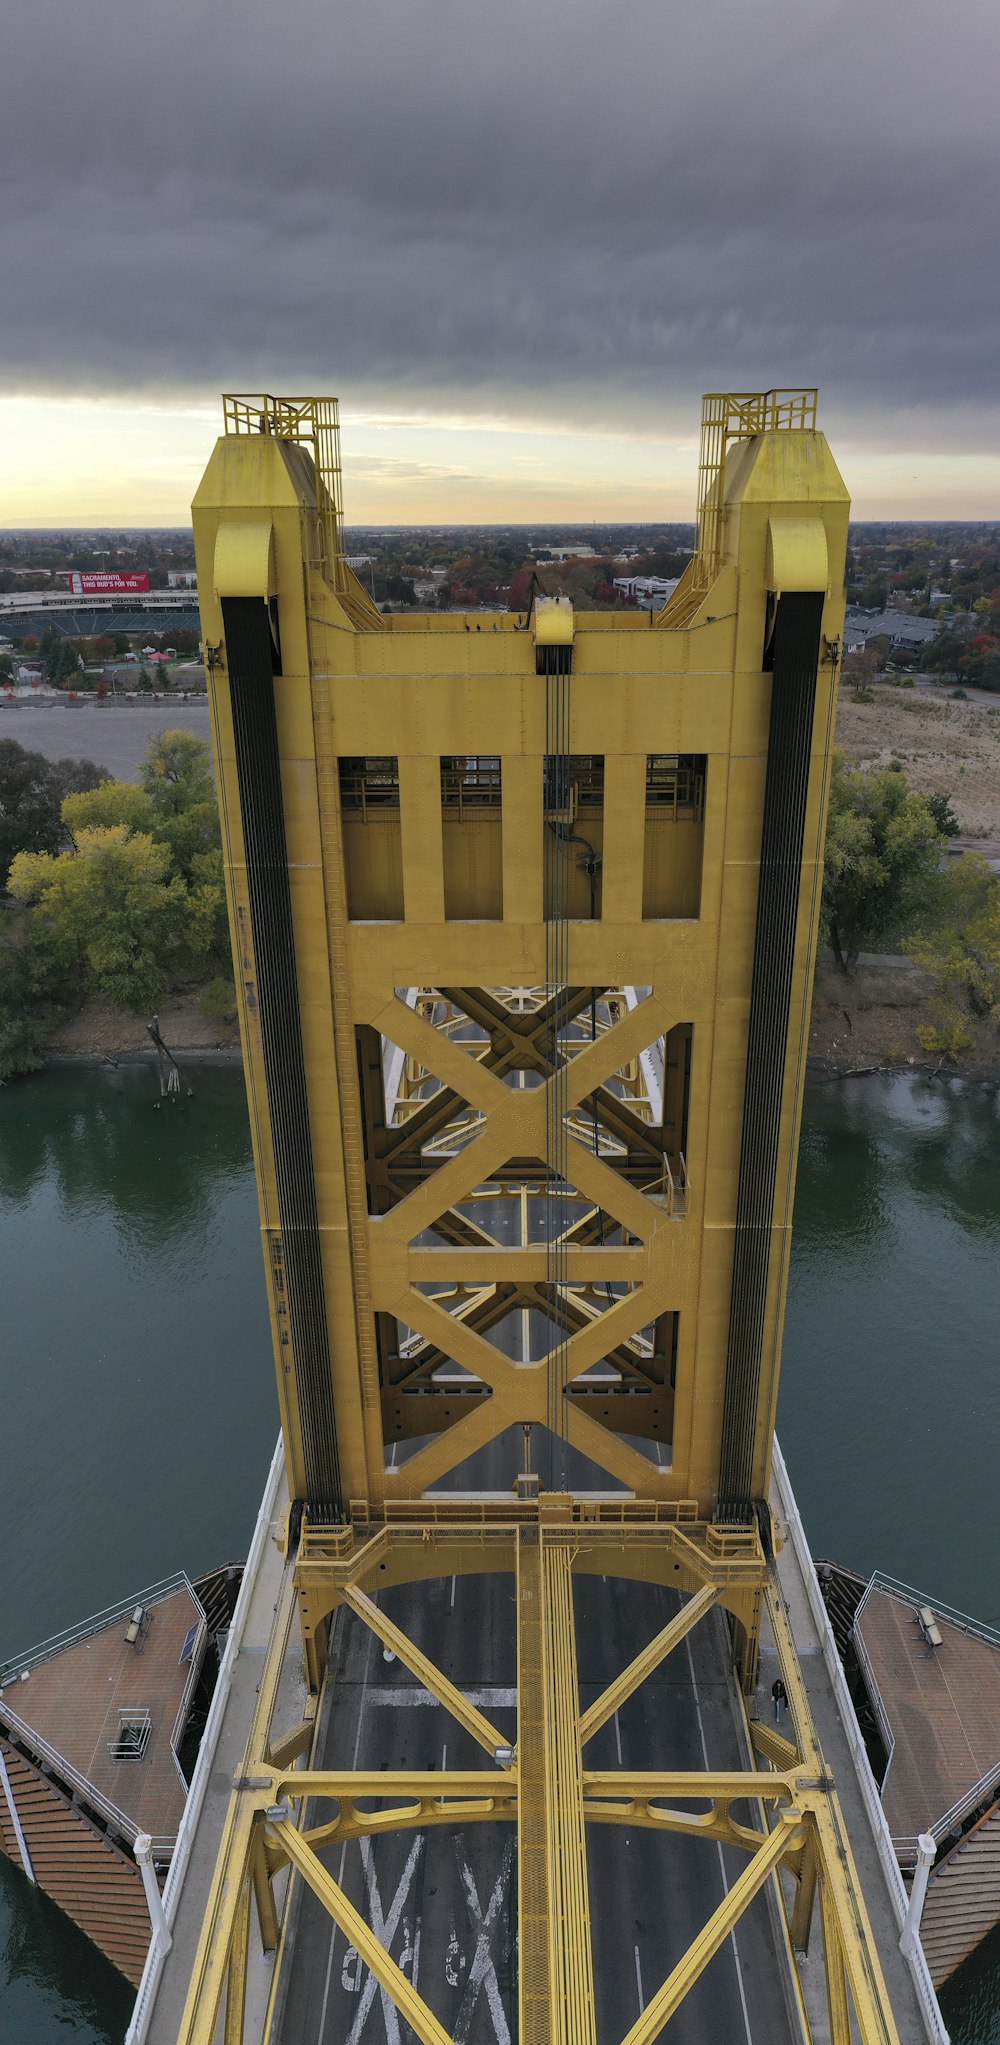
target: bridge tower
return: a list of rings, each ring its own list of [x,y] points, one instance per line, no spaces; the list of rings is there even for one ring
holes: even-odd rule
[[[400,1828],[491,1822],[516,1826],[520,2045],[595,2045],[594,1923],[604,1904],[586,1842],[596,1823],[654,1827],[739,1847],[745,1868],[627,2031],[627,2045],[658,2037],[755,1895],[770,1883],[800,1947],[818,1901],[834,2045],[897,2037],[835,1794],[824,1768],[775,1575],[769,1483],[843,605],[848,498],[817,421],[812,390],[705,399],[695,555],[663,612],[575,612],[566,599],[537,596],[527,613],[379,614],[344,558],[336,406],[330,400],[235,396],[193,507],[234,951],[287,1472],[289,1564],[312,1705],[294,1740],[268,1730],[286,1642],[272,1644],[247,1764],[234,1796],[182,2037],[240,2039],[253,1915],[285,1970],[296,1965],[292,1909],[277,1906],[282,1869],[319,1900],[416,2036],[444,2045],[449,2033],[322,1855],[333,1844]],[[754,1766],[722,1772],[591,1770],[587,1744],[674,1650],[720,1614],[745,1695],[752,1697],[762,1624],[791,1703],[782,1731],[751,1720]],[[372,1631],[485,1751],[478,1769],[363,1773],[317,1765],[312,1726],[323,1710],[332,1627],[342,1607]],[[517,1612],[517,1735],[504,1735],[377,1600],[390,1587],[473,1573],[507,1572]],[[661,1585],[677,1595],[670,1619],[584,1711],[579,1695],[573,1588],[587,1575]]]

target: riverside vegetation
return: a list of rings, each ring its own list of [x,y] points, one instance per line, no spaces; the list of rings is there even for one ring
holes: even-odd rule
[[[50,763],[11,740],[0,740],[0,885],[7,893],[0,919],[0,1080],[37,1067],[58,1024],[94,996],[120,1009],[150,1013],[165,995],[180,988],[199,988],[206,1014],[219,1021],[234,1009],[218,810],[208,744],[191,733],[180,730],[158,734],[144,753],[139,785],[114,780],[93,762]]]
[[[91,761],[50,762],[9,740],[0,740],[0,981],[0,1081],[39,1065],[57,1030],[88,1000],[146,1015],[166,998],[196,991],[206,1019],[220,1025],[234,1015],[219,819],[209,747],[189,731],[171,731],[154,737],[143,758],[138,785],[115,780]],[[1000,881],[982,855],[972,851],[942,867],[943,850],[957,823],[946,795],[914,791],[901,765],[865,770],[835,755],[828,822],[822,936],[834,959],[834,1004],[853,1031],[846,1003],[855,1002],[866,953],[905,954],[919,973],[913,1057],[892,1041],[883,1046],[886,1062],[932,1063],[1000,1071]]]

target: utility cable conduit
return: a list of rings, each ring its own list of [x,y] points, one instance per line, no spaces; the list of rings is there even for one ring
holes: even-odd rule
[[[901,1933],[906,1919],[908,1899],[876,1783],[869,1762],[804,1529],[780,1447],[776,1438],[773,1445],[772,1482],[803,1583],[854,1766],[897,1923]],[[901,1949],[923,2016],[927,2037],[932,2045],[951,2045],[919,1938]]]

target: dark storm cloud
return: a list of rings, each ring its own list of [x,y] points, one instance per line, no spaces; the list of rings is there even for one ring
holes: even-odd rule
[[[995,251],[998,190],[996,87],[1000,13],[992,0],[958,0],[945,12],[920,0],[710,0],[694,9],[645,0],[619,11],[594,1],[370,0],[347,16],[325,4],[174,0],[157,11],[112,0],[44,0],[7,20],[0,150],[8,202],[0,227],[0,374],[7,389],[338,388],[355,403],[422,402],[609,421],[646,416],[703,387],[817,380],[853,413],[887,405],[937,411],[996,402],[1000,312]]]

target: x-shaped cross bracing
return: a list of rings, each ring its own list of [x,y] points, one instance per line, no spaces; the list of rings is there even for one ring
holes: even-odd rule
[[[509,1247],[482,1241],[451,1247],[416,1247],[416,1240],[488,1182],[547,1154],[552,1114],[569,1112],[672,1024],[663,1003],[652,996],[550,1071],[552,1016],[510,1016],[480,990],[450,993],[493,1034],[483,1054],[475,1056],[396,996],[370,1018],[371,1027],[398,1045],[448,1090],[427,1103],[441,1121],[459,1097],[485,1117],[478,1135],[368,1226],[369,1287],[373,1308],[423,1336],[432,1357],[453,1359],[492,1395],[462,1402],[452,1388],[434,1386],[427,1410],[428,1432],[447,1397],[467,1408],[385,1481],[389,1492],[424,1489],[513,1424],[547,1423],[555,1391],[568,1442],[633,1489],[649,1489],[650,1463],[565,1394],[566,1389],[676,1303],[676,1276],[664,1251],[671,1222],[662,1205],[623,1180],[618,1170],[568,1133],[563,1148],[566,1179],[626,1240],[606,1245],[571,1240]],[[517,1303],[538,1308],[572,1331],[535,1370],[506,1358],[479,1330]],[[457,1282],[468,1291],[488,1285],[511,1288],[499,1315],[486,1300],[464,1302],[454,1315],[416,1287]],[[568,1286],[625,1283],[633,1288],[600,1312],[573,1303]],[[545,1083],[530,1089],[508,1087],[495,1067],[520,1063],[527,1043]],[[553,1302],[550,1274],[557,1256],[563,1290]],[[399,1134],[409,1144],[422,1121],[422,1109]],[[579,1007],[591,998],[586,990],[572,990]]]

